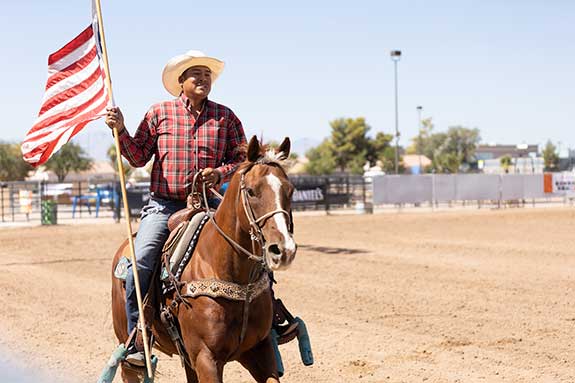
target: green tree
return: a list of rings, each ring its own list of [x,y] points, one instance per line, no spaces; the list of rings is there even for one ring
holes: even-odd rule
[[[24,180],[28,173],[33,167],[23,160],[19,144],[0,142],[0,181],[11,181]]]
[[[479,129],[471,129],[459,126],[449,128],[445,136],[432,134],[430,138],[432,146],[436,146],[433,152],[432,160],[434,168],[439,172],[458,173],[463,164],[468,165],[475,161],[474,154],[480,139]]]
[[[346,119],[342,118],[330,122],[332,130],[331,139],[331,143],[337,167],[341,172],[345,171],[348,166],[353,173],[361,173],[368,154],[370,144],[366,133],[371,129],[366,123],[364,118],[360,117],[355,119],[349,118]]]
[[[509,170],[511,166],[512,162],[512,157],[509,155],[505,155],[501,157],[500,158],[500,165],[502,169],[503,169],[505,173],[509,173]]]
[[[306,172],[312,175],[318,175],[331,174],[336,168],[336,160],[331,143],[329,139],[325,139],[321,144],[314,148],[309,149],[306,154],[308,161],[305,168]]]
[[[107,152],[107,156],[116,176],[119,174],[118,171],[117,154],[115,144],[113,144],[108,148]],[[132,170],[132,168],[128,162],[123,157],[122,160],[124,176],[128,176]]]
[[[406,150],[407,153],[412,154],[421,154],[428,158],[432,161],[432,165],[426,168],[425,171],[430,172],[437,169],[437,165],[440,160],[435,158],[436,154],[441,154],[438,150],[444,143],[447,137],[446,132],[440,132],[434,133],[434,125],[431,117],[422,120],[421,127],[417,136],[412,139],[412,143]]]
[[[434,125],[432,122],[432,118],[427,118],[422,120],[420,129],[417,136],[411,139],[412,143],[405,151],[409,154],[421,154],[425,155],[430,158],[429,156],[432,155],[433,150],[430,150],[429,146],[430,142],[430,138],[433,133]],[[427,151],[429,155],[424,154]]]
[[[370,144],[367,158],[371,165],[375,165],[377,162],[381,163],[382,170],[388,173],[393,173],[395,170],[395,147],[392,142],[394,136],[391,134],[386,134],[382,132],[378,132],[374,139],[369,139],[369,144]],[[403,172],[404,168],[401,155],[399,158],[399,171]]]
[[[87,155],[80,145],[70,142],[66,144],[46,162],[46,169],[53,171],[58,178],[58,182],[63,182],[70,171],[76,171],[76,172],[88,170],[92,167],[93,161]]]
[[[308,151],[306,155],[309,161],[306,167],[306,171],[311,174],[329,174],[337,169],[342,172],[349,172],[355,174],[362,174],[366,163],[373,165],[381,163],[384,170],[389,171],[394,169],[395,148],[391,146],[392,135],[379,132],[372,138],[366,136],[370,129],[364,118],[339,118],[330,123],[332,129],[330,137],[322,142],[319,146]]]
[[[542,152],[542,154],[544,161],[544,170],[553,172],[558,170],[559,159],[559,155],[558,155],[556,146],[549,140],[548,140]]]

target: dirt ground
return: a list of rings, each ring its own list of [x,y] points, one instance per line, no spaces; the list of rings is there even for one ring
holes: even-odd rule
[[[305,368],[300,361],[296,341],[281,347],[286,374],[282,382],[575,382],[575,208],[521,209],[334,216],[296,216],[296,239],[300,247],[292,268],[278,274],[277,294],[295,314],[305,319],[310,333],[316,364]],[[125,235],[125,225],[108,224],[0,229],[0,347],[11,359],[59,382],[94,382],[115,346],[110,313],[110,264],[113,253]],[[158,382],[185,382],[178,359],[160,356]],[[229,382],[252,382],[249,376],[237,362],[226,366],[225,379]]]

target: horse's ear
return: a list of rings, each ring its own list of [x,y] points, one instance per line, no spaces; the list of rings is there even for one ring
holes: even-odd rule
[[[280,145],[276,150],[276,154],[282,153],[281,157],[283,157],[280,159],[284,159],[284,160],[288,158],[290,153],[291,143],[289,137],[285,137],[283,141]]]
[[[259,159],[260,155],[260,145],[258,140],[256,136],[254,135],[250,140],[248,146],[247,153],[247,157],[248,161],[252,162],[256,162]]]

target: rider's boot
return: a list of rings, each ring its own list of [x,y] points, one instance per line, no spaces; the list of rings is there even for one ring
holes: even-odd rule
[[[125,361],[134,366],[139,367],[145,367],[146,364],[145,359],[144,347],[143,342],[143,338],[141,329],[137,326],[135,333],[130,336],[129,343],[127,347],[127,353]]]

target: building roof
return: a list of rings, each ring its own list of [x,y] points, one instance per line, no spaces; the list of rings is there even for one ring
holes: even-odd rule
[[[525,157],[532,153],[538,153],[538,145],[529,145],[525,144],[523,145],[478,145],[475,151],[475,155],[477,159],[496,159],[508,155],[514,158]]]
[[[403,155],[402,157],[404,166],[409,168],[414,167],[418,167],[421,165],[423,168],[432,164],[432,162],[429,158],[424,155],[420,155],[414,154],[412,155]]]

